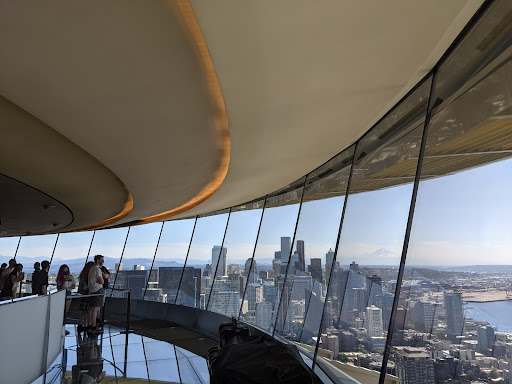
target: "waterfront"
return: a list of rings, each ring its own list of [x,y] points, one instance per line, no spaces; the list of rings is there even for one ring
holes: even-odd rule
[[[496,327],[498,331],[503,332],[512,333],[512,300],[508,300],[504,301],[482,302],[468,302],[466,305],[466,316],[475,320],[482,321],[486,321],[491,325]]]

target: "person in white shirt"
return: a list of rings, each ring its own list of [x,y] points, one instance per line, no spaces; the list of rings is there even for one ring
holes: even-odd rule
[[[103,285],[104,281],[102,272],[100,267],[103,261],[103,256],[97,254],[94,259],[95,263],[91,268],[88,275],[88,286],[89,294],[99,296],[93,296],[89,298],[89,307],[88,316],[89,320],[88,324],[89,324],[91,328],[91,332],[96,333],[102,333],[101,328],[97,327],[97,323],[96,320],[99,315],[100,309],[103,304],[103,293],[104,295]]]

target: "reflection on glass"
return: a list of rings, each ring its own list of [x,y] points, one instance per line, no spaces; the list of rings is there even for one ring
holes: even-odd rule
[[[292,339],[307,344],[314,345],[318,334],[328,284],[334,262],[334,255],[351,162],[353,155],[353,148],[332,160],[310,175],[307,180],[294,243],[291,256],[288,263],[286,281],[283,292],[278,318],[286,319],[281,329],[279,324],[275,331]],[[315,174],[322,175],[321,179],[315,180]]]
[[[151,272],[151,277],[146,288],[144,299],[148,300],[174,304],[185,261],[188,248],[190,242],[195,221],[195,219],[165,221]]]
[[[19,297],[32,292],[31,287],[32,275],[35,270],[35,263],[38,262],[40,263],[44,260],[51,261],[55,245],[57,239],[57,235],[39,235],[37,236],[23,236],[20,241],[16,256],[16,262],[23,265],[23,272],[25,277],[23,282],[15,283],[15,287],[13,287],[13,292],[16,291],[15,297]],[[55,280],[60,264],[56,263],[52,263],[50,267],[49,278],[50,289],[55,289]]]
[[[181,277],[176,304],[205,309],[208,301],[210,288],[213,280],[212,265],[212,257],[214,257],[216,247],[221,248],[229,214],[225,211],[215,215],[197,218],[197,221],[185,266]]]
[[[121,261],[116,269],[115,284],[115,288],[121,290],[130,290],[132,299],[142,299],[148,282],[149,281],[157,282],[157,271],[155,270],[150,277],[151,266],[157,245],[159,236],[163,223],[157,222],[133,227],[131,227],[129,234]],[[114,291],[112,297],[126,297],[124,293]]]
[[[317,341],[319,347],[331,351],[334,359],[371,369],[380,370],[394,295],[394,291],[408,217],[422,134],[430,81],[426,81],[413,92],[409,101],[390,113],[374,130],[357,144],[350,186],[337,254],[333,266],[328,297],[324,307],[323,319]]]
[[[200,373],[197,369],[195,364],[193,364],[193,359],[183,352],[180,348],[176,347],[175,346],[175,350],[179,368],[181,383],[186,384],[203,384],[204,382],[202,377]],[[201,360],[205,360],[201,358]]]
[[[392,336],[392,345],[388,370],[399,376],[403,383],[413,383],[420,375],[430,382],[505,382],[509,381],[510,343],[512,339],[510,288],[512,277],[510,258],[512,247],[510,232],[512,224],[512,202],[510,198],[512,166],[512,70],[511,57],[502,55],[465,83],[455,97],[448,99],[434,112],[430,124],[410,241]],[[447,76],[447,72],[440,72],[440,76]],[[474,39],[481,41],[478,33]]]
[[[262,302],[262,292],[261,283],[255,280],[247,283],[247,277],[251,264],[257,233],[261,218],[263,201],[253,203],[232,209],[224,242],[223,248],[217,247],[212,248],[212,272],[216,275],[211,289],[210,300],[207,309],[211,311],[223,314],[229,317],[238,317],[240,309],[241,300],[243,296],[246,285],[250,296],[256,295],[255,302]]]

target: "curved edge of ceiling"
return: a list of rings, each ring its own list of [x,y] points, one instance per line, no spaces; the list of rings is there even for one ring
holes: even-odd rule
[[[211,181],[195,196],[183,204],[168,211],[142,218],[136,222],[139,224],[143,224],[166,219],[187,211],[197,206],[208,199],[218,190],[225,179],[229,168],[231,149],[231,144],[229,127],[225,104],[216,74],[206,43],[195,15],[189,0],[172,1],[172,3],[175,13],[185,32],[193,48],[201,67],[203,77],[207,87],[208,94],[211,100],[214,110],[214,125],[218,135],[218,141],[217,146],[220,150],[220,161]]]
[[[131,209],[131,195],[121,180],[99,161],[67,138],[4,97],[0,96],[0,107],[2,138],[0,142],[0,169],[2,173],[43,193],[67,206],[76,219],[65,230],[78,230],[86,227],[99,226],[116,221],[127,215]],[[2,198],[18,200],[20,196],[16,194]]]

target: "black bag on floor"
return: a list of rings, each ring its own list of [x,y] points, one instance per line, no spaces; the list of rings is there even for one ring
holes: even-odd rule
[[[268,335],[256,336],[251,336],[248,328],[238,325],[235,318],[231,323],[224,323],[219,326],[220,340],[220,346],[211,348],[208,354],[208,366],[211,384],[239,384],[264,383],[311,384],[313,380],[309,367],[305,364],[295,346],[282,344]]]

